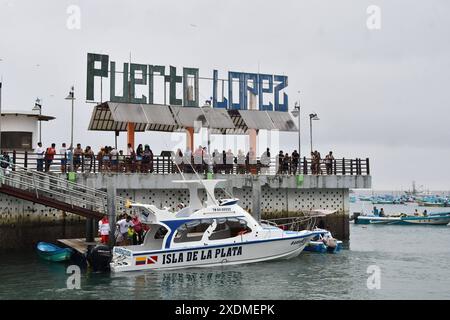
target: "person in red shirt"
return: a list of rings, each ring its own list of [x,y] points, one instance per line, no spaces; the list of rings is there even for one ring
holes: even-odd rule
[[[45,155],[45,171],[48,172],[50,168],[52,162],[56,153],[56,151],[55,147],[56,147],[55,143],[52,143],[51,147],[47,148]]]
[[[100,220],[98,224],[99,228],[98,232],[101,238],[101,243],[106,244],[108,244],[109,240],[110,227],[109,222],[107,215],[104,215],[102,219]]]
[[[133,228],[135,232],[133,234],[133,245],[142,244],[143,240],[142,238],[143,234],[143,226],[138,217],[135,214],[132,219]]]

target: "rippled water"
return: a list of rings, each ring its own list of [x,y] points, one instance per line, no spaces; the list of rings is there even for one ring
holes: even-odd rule
[[[450,299],[450,226],[363,226],[351,224],[351,239],[345,250],[336,255],[327,254],[303,253],[298,257],[290,260],[224,267],[170,271],[155,271],[114,274],[96,274],[83,269],[80,290],[70,290],[66,288],[67,275],[66,270],[67,265],[42,261],[33,253],[6,255],[0,256],[0,299],[180,299]],[[369,290],[367,286],[367,268],[371,265],[377,265],[381,271],[381,288]],[[390,208],[385,207],[385,211],[399,211],[398,206]],[[352,204],[353,209],[360,204]]]

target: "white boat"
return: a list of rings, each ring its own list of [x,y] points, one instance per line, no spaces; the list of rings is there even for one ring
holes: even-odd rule
[[[114,246],[110,267],[112,272],[158,269],[173,269],[193,267],[207,267],[248,263],[291,258],[299,255],[312,238],[324,232],[322,231],[285,231],[280,228],[267,224],[260,223],[241,207],[237,203],[238,199],[217,200],[214,196],[214,191],[216,184],[224,180],[193,180],[174,182],[185,183],[190,193],[190,206],[183,208],[177,212],[173,212],[167,208],[159,209],[154,205],[135,203],[129,206],[138,210],[142,223],[149,225],[150,229],[146,234],[142,245],[126,246]],[[197,190],[202,187],[206,189],[207,199],[205,203],[201,203]]]

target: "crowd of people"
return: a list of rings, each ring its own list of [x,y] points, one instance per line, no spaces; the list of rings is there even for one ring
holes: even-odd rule
[[[122,214],[124,215],[119,216],[117,221],[115,225],[116,229],[114,233],[115,237],[115,243],[118,245],[138,245],[143,243],[144,235],[150,228],[146,225],[141,223],[140,219],[135,215],[131,216],[127,214]],[[102,219],[98,223],[98,234],[100,237],[100,242],[104,244],[109,244],[110,225],[108,216],[104,215]]]
[[[246,153],[240,149],[236,155],[230,149],[219,152],[216,148],[210,155],[205,147],[200,145],[192,152],[188,147],[183,153],[180,148],[175,152],[165,152],[166,158],[172,160],[173,166],[171,172],[179,172],[190,173],[194,172],[205,173],[209,172],[226,174],[235,173],[239,174],[254,173],[268,174],[273,165],[277,174],[295,174],[308,172],[308,164],[310,168],[310,173],[317,175],[324,174],[324,168],[327,175],[333,174],[334,157],[331,150],[323,160],[318,151],[311,152],[310,164],[300,158],[300,154],[295,149],[291,154],[280,150],[277,156],[273,158],[270,149],[266,149],[258,160],[255,152],[252,148]],[[101,147],[96,155],[91,147],[87,146],[83,149],[80,143],[73,150],[73,155],[70,147],[63,143],[57,152],[55,143],[45,149],[40,142],[36,149],[37,171],[49,171],[52,164],[56,161],[60,160],[60,170],[66,173],[73,161],[73,171],[77,172],[81,167],[83,172],[92,172],[95,168],[99,171],[130,172],[150,173],[154,172],[155,162],[155,155],[148,144],[139,144],[135,151],[130,143],[125,152],[110,146]]]

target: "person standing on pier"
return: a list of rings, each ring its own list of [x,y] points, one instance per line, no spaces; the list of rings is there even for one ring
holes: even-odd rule
[[[334,157],[331,150],[327,155],[325,159],[326,169],[327,175],[331,175],[332,173],[332,166],[334,159]]]
[[[67,158],[67,150],[66,143],[62,143],[62,145],[59,151],[59,153],[61,157],[61,172],[64,173],[66,172]]]
[[[108,244],[109,240],[110,227],[109,222],[107,215],[104,215],[102,219],[100,220],[98,224],[99,228],[98,232],[101,238],[101,243],[106,244]]]
[[[294,151],[291,158],[292,160],[292,165],[291,163],[292,169],[292,173],[295,175],[297,172],[297,168],[299,173],[301,172],[299,165],[300,161],[300,156],[296,149]]]
[[[37,160],[37,171],[43,171],[44,158],[45,150],[42,146],[42,143],[40,142],[38,142],[38,147],[36,148]]]
[[[53,160],[56,153],[56,146],[54,142],[53,144],[52,142],[51,147],[47,148],[47,149],[45,153],[45,172],[48,172],[52,163]]]

